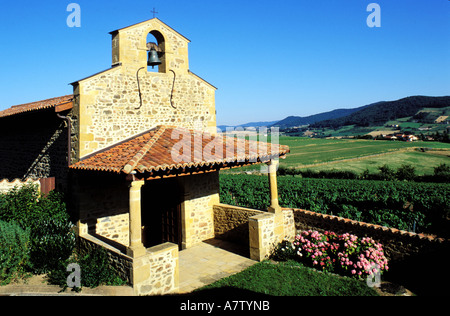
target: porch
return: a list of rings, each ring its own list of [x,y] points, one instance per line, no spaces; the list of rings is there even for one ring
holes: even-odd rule
[[[290,149],[278,145],[275,150],[243,140],[216,138],[212,141],[216,150],[207,160],[198,159],[196,132],[190,131],[180,143],[173,128],[161,127],[85,158],[72,166],[79,219],[77,225],[80,237],[91,236],[115,246],[119,264],[138,295],[156,295],[176,293],[184,286],[179,283],[189,279],[189,269],[183,270],[181,265],[186,264],[201,273],[196,280],[213,280],[227,271],[238,271],[248,264],[265,259],[275,243],[289,234],[290,216],[279,207],[276,175],[279,158],[283,158]],[[270,189],[271,203],[265,211],[251,211],[220,205],[219,170],[239,167],[250,164],[267,164],[268,182]],[[221,249],[205,242],[219,235],[223,241],[232,241],[238,232],[245,237],[239,240],[247,248],[246,256],[233,257],[224,271],[215,267],[223,253],[216,262],[210,260],[211,268],[202,268],[202,258],[206,264],[213,254]],[[202,137],[200,143],[203,154],[211,151],[210,137]],[[183,157],[182,161],[177,163],[174,158],[180,145],[184,146],[183,153],[187,152],[194,156]],[[214,216],[218,206],[225,215],[225,225]],[[201,252],[210,253],[205,256],[200,254],[189,256],[191,247]],[[220,233],[216,230],[220,225]],[[241,265],[241,260],[247,264]]]

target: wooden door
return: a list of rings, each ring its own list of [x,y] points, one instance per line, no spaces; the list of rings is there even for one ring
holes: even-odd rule
[[[168,242],[176,244],[181,247],[181,206],[179,203],[176,205],[172,205],[167,207],[163,209],[161,216],[161,220],[162,228],[161,226],[162,236],[162,243]]]
[[[149,248],[163,243],[170,242],[181,246],[182,237],[181,234],[181,202],[178,185],[177,181],[173,179],[149,180],[143,188],[142,218],[144,247]]]

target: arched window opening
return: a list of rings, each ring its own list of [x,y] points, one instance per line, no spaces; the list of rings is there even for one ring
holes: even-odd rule
[[[152,66],[149,65],[147,68],[148,72],[165,72],[165,45],[164,38],[160,32],[156,31],[152,31],[148,34],[146,44],[147,42],[147,48],[149,52],[148,57],[148,61],[152,63]]]

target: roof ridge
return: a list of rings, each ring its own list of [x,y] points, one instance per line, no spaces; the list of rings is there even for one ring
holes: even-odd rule
[[[158,140],[166,130],[168,128],[165,126],[160,126],[159,125],[158,130],[152,138],[148,141],[124,167],[123,170],[126,174],[129,174],[135,169],[139,162],[153,146]]]

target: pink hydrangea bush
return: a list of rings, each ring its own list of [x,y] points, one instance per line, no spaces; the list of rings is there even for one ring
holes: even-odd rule
[[[323,271],[332,272],[350,276],[357,278],[364,279],[376,273],[381,274],[389,269],[388,262],[386,258],[381,244],[368,237],[358,238],[360,237],[347,233],[341,235],[327,231],[323,233],[316,231],[309,230],[298,234],[290,245],[293,250],[294,258],[308,265]],[[284,242],[287,248],[286,242]]]

